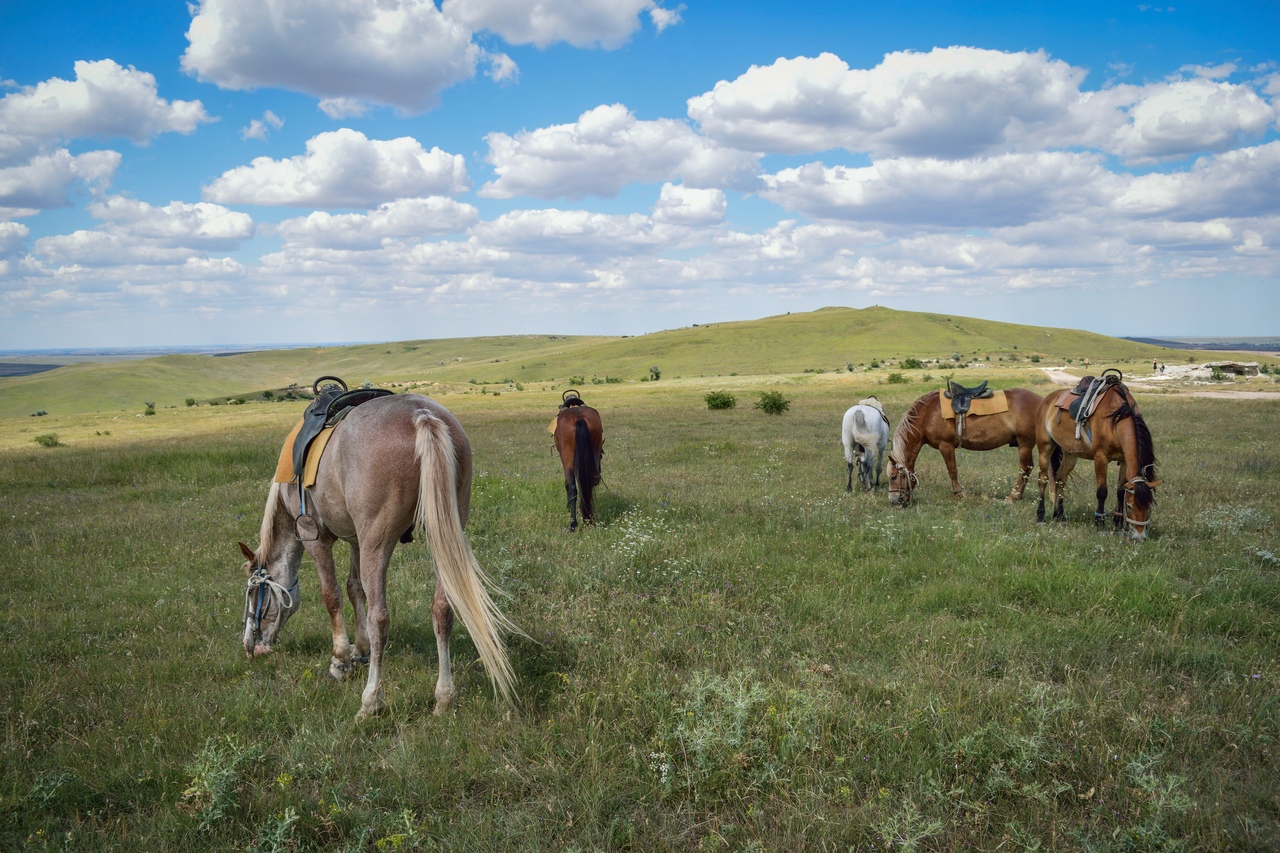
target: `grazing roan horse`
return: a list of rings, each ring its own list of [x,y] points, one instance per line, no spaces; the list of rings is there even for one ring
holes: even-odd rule
[[[472,475],[471,446],[458,421],[439,403],[418,395],[394,395],[374,399],[351,410],[333,432],[320,459],[314,486],[305,489],[305,506],[295,484],[273,482],[267,498],[256,552],[241,543],[248,578],[243,645],[249,657],[268,653],[285,621],[299,608],[299,568],[304,550],[317,565],[322,596],[330,617],[333,645],[329,674],[341,680],[358,664],[368,660],[368,672],[358,719],[376,713],[382,705],[380,683],[389,622],[386,594],[386,572],[397,541],[408,541],[414,528],[424,531],[433,558],[436,580],[432,617],[439,661],[435,713],[449,709],[455,696],[450,666],[449,642],[455,613],[466,627],[497,695],[510,702],[514,678],[501,635],[520,631],[499,611],[486,588],[489,584],[462,531],[469,513]],[[350,543],[350,572],[345,586],[355,614],[354,644],[348,640],[332,551],[338,539]]]
[[[562,403],[552,426],[555,447],[562,463],[570,522],[569,531],[575,531],[578,526],[578,509],[580,504],[583,524],[594,523],[594,489],[601,481],[601,468],[603,448],[603,433],[599,413],[582,401],[579,391],[569,389],[562,394]]]
[[[870,397],[847,410],[842,420],[842,441],[847,467],[848,479],[845,491],[852,492],[853,473],[856,461],[860,483],[867,492],[873,489],[872,474],[874,470],[874,487],[879,487],[889,432],[889,424],[883,409],[875,397]]]
[[[964,417],[962,437],[957,438],[957,420],[943,417],[941,406],[950,404],[939,391],[932,391],[917,399],[900,421],[894,433],[889,458],[889,498],[891,505],[908,506],[918,481],[915,471],[915,462],[919,452],[926,445],[938,449],[943,457],[952,485],[954,495],[963,495],[963,488],[958,481],[955,454],[957,448],[984,451],[1007,446],[1017,446],[1019,459],[1019,474],[1008,499],[1017,500],[1022,497],[1026,481],[1031,474],[1036,443],[1036,416],[1041,399],[1040,395],[1026,389],[1013,388],[1004,391],[1008,410],[992,414],[969,413]]]
[[[1155,502],[1156,461],[1151,434],[1130,391],[1122,382],[1119,372],[1112,369],[1104,372],[1101,385],[1095,386],[1096,406],[1078,425],[1066,407],[1079,396],[1074,389],[1059,389],[1045,396],[1038,414],[1038,438],[1040,458],[1038,521],[1043,521],[1045,514],[1045,489],[1049,487],[1055,521],[1065,519],[1063,489],[1077,459],[1091,459],[1094,465],[1097,503],[1094,522],[1101,528],[1106,527],[1107,469],[1111,462],[1119,463],[1116,509],[1112,515],[1115,529],[1127,528],[1131,540],[1145,539],[1152,506]],[[1083,380],[1077,388],[1089,396],[1087,385]]]

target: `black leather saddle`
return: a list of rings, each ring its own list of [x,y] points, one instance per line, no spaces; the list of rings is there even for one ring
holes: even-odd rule
[[[987,379],[975,386],[969,387],[964,386],[952,380],[948,380],[948,387],[944,394],[951,400],[952,410],[958,415],[966,414],[970,409],[972,400],[986,398],[993,396],[995,390],[989,389]]]
[[[581,397],[580,392],[575,389],[568,389],[562,393],[562,402],[558,408],[562,409],[586,405]]]
[[[1090,415],[1100,399],[1104,390],[1110,385],[1122,383],[1122,374],[1118,369],[1108,368],[1100,377],[1086,376],[1081,378],[1071,393],[1074,397],[1067,408],[1069,414],[1078,424],[1082,415],[1086,418]]]
[[[361,388],[350,391],[340,378],[333,376],[322,376],[313,383],[315,398],[303,414],[301,429],[295,439],[292,452],[295,477],[301,485],[308,448],[324,428],[335,425],[353,408],[378,397],[392,395],[391,391],[378,388]]]

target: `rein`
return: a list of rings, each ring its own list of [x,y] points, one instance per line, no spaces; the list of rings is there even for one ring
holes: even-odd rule
[[[244,616],[246,625],[252,624],[253,634],[255,642],[261,638],[261,621],[268,601],[275,604],[275,629],[278,631],[284,619],[286,610],[293,610],[298,600],[299,586],[300,579],[296,579],[291,587],[286,588],[267,574],[265,566],[258,566],[251,574],[247,583]]]

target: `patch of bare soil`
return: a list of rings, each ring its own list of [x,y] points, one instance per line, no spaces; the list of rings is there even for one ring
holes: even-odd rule
[[[1134,389],[1154,390],[1160,385],[1165,385],[1161,390],[1176,394],[1208,398],[1280,400],[1280,391],[1262,390],[1210,389],[1200,387],[1184,387],[1172,384],[1175,379],[1207,386],[1212,371],[1204,365],[1170,365],[1150,376],[1126,377],[1126,382]],[[1080,378],[1062,368],[1048,367],[1040,369],[1055,383],[1066,386],[1074,386]]]

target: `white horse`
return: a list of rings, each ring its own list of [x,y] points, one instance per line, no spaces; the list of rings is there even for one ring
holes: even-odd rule
[[[869,397],[847,410],[843,418],[842,429],[842,441],[848,469],[848,479],[846,491],[851,492],[854,466],[857,461],[860,482],[868,492],[873,489],[873,470],[874,474],[874,486],[878,488],[889,434],[889,424],[882,407],[876,397]]]

